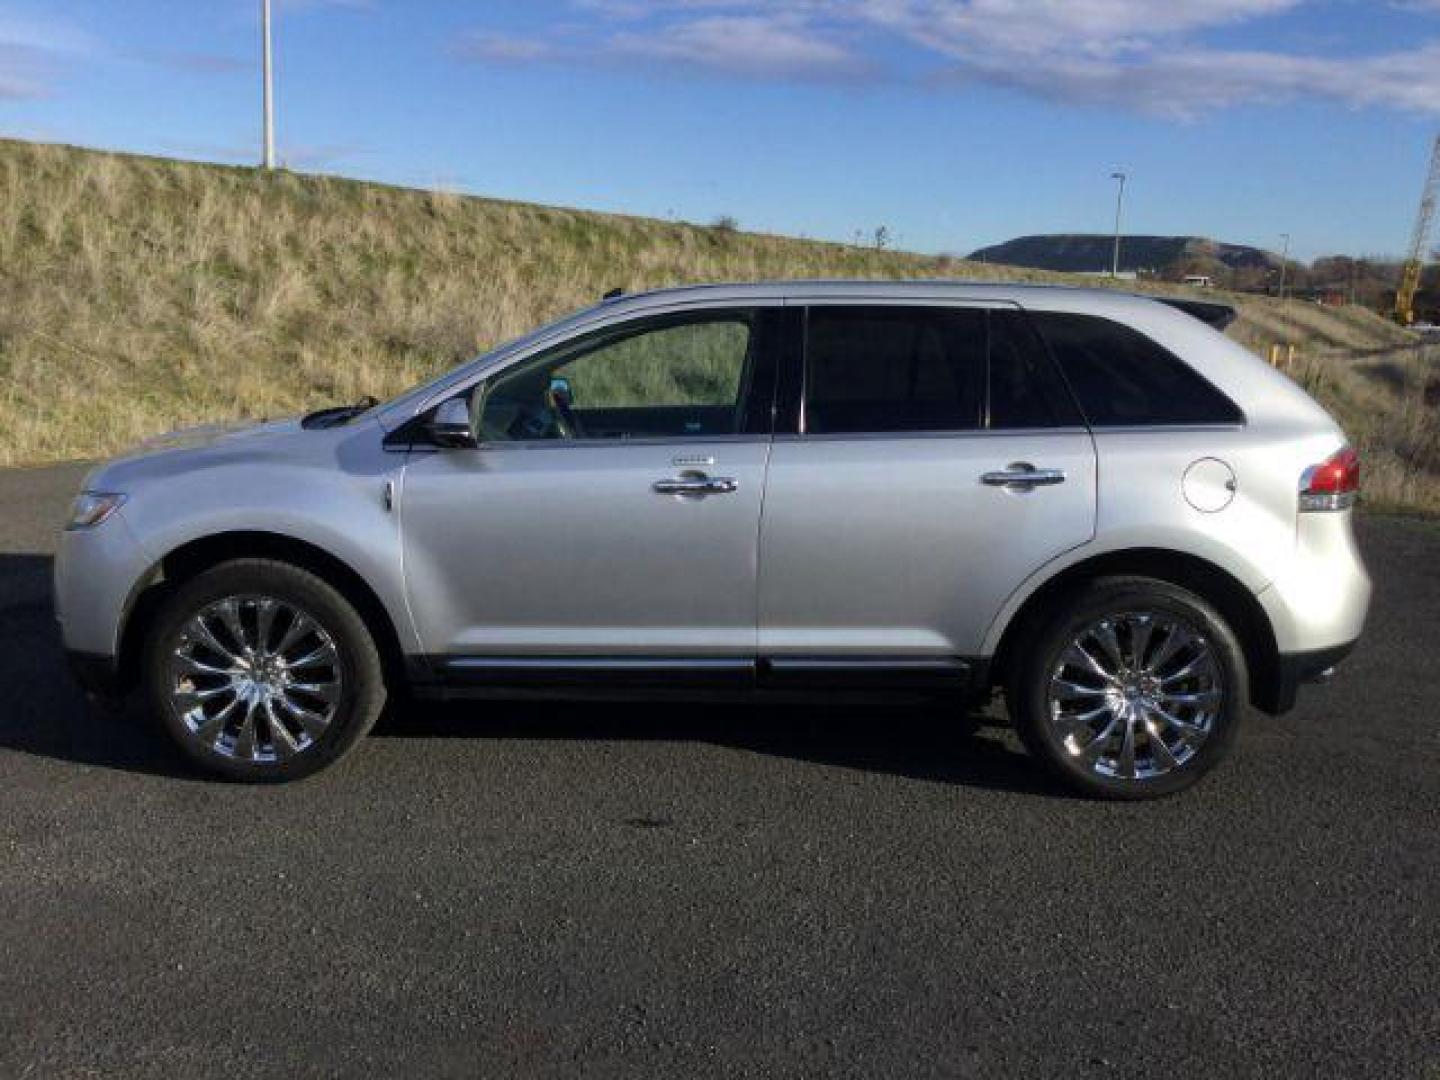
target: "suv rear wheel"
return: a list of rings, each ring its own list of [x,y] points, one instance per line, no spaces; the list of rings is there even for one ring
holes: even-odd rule
[[[1028,749],[1072,787],[1084,793],[1107,798],[1139,799],[1163,796],[1189,787],[1221,760],[1233,742],[1247,684],[1243,651],[1224,619],[1203,599],[1177,586],[1148,578],[1098,579],[1070,597],[1065,607],[1033,636],[1006,689],[1014,724]]]
[[[381,658],[362,618],[339,592],[316,575],[287,563],[262,559],[243,559],[219,564],[181,585],[163,605],[146,646],[145,673],[151,699],[168,732],[190,758],[212,772],[236,780],[281,781],[301,778],[339,759],[372,727],[386,700]]]

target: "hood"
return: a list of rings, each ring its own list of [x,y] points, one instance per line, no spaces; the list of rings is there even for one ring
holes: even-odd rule
[[[282,453],[303,430],[299,417],[272,421],[241,421],[198,425],[147,438],[116,457],[100,465],[85,478],[84,487],[91,490],[126,490],[139,480],[159,479],[185,472],[201,464],[214,464],[223,460]]]
[[[197,425],[176,430],[144,439],[129,451],[121,455],[121,459],[170,450],[188,450],[211,446],[222,441],[260,436],[289,434],[301,429],[300,419],[292,417],[273,421],[232,421]]]

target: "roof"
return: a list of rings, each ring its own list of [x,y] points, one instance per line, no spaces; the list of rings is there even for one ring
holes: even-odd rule
[[[610,297],[608,293],[604,305],[651,306],[657,303],[697,303],[740,300],[774,300],[794,297],[879,300],[892,299],[939,299],[1013,302],[1025,307],[1098,312],[1108,309],[1119,316],[1140,306],[1165,305],[1183,311],[1221,330],[1236,316],[1231,306],[1213,301],[1132,293],[1116,289],[1053,284],[951,279],[862,280],[826,279],[803,279],[746,283],[721,283],[678,286]]]

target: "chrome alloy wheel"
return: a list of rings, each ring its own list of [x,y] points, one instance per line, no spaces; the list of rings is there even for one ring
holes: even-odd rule
[[[292,603],[266,596],[247,595],[223,598],[208,605],[185,622],[170,657],[168,686],[172,705],[188,733],[210,751],[248,764],[282,761],[310,749],[330,725],[339,706],[343,677],[338,650],[330,634],[312,617]]]
[[[1066,752],[1100,776],[1111,779],[1148,780],[1168,773],[1192,760],[1212,731],[1227,694],[1223,671],[1206,636],[1170,614],[1140,611],[1108,616],[1083,629],[1060,655],[1048,686],[1048,714]]]

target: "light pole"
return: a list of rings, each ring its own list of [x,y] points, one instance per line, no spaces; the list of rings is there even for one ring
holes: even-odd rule
[[[1112,278],[1118,278],[1119,273],[1121,249],[1121,229],[1124,193],[1127,176],[1122,170],[1111,173],[1111,179],[1118,180],[1112,266]]]
[[[1285,297],[1285,293],[1288,265],[1288,250],[1291,238],[1290,233],[1279,234],[1283,242],[1282,253],[1282,264],[1280,269],[1279,290],[1278,298],[1283,304]]]
[[[275,158],[272,55],[271,32],[271,0],[262,0],[262,17],[263,139],[263,167],[268,170],[275,168]]]

